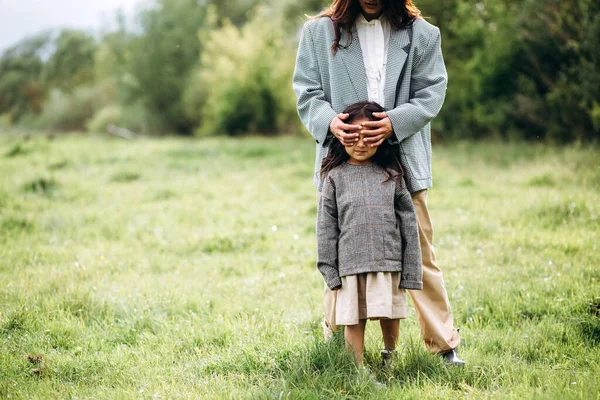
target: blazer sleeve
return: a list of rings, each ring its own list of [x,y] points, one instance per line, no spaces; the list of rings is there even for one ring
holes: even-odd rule
[[[298,49],[292,84],[297,97],[297,112],[302,122],[319,145],[324,145],[329,131],[329,126],[332,120],[337,114],[332,108],[330,103],[326,97],[323,88],[320,73],[317,54],[316,53],[309,21],[304,25]]]
[[[338,241],[340,232],[338,222],[338,213],[335,192],[335,187],[329,176],[325,182],[323,190],[319,201],[317,219],[317,267],[323,276],[328,287],[332,290],[342,286],[338,268]]]
[[[395,210],[397,219],[399,223],[402,240],[402,268],[400,284],[401,289],[421,290],[423,286],[422,281],[422,258],[419,237],[418,225],[414,208],[410,194],[403,181],[399,180],[397,184],[397,191],[395,201]]]
[[[390,142],[396,145],[419,131],[437,115],[441,109],[445,98],[447,83],[447,74],[442,54],[440,30],[435,26],[424,51],[420,56],[416,55],[415,65],[412,70],[410,82],[410,97],[409,102],[400,105],[386,112],[391,121],[395,136],[395,141],[392,136]]]

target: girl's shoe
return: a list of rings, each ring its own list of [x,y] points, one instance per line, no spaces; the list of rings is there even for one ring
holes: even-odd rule
[[[359,368],[362,376],[362,379],[371,383],[374,387],[378,389],[384,388],[387,386],[383,383],[378,381],[375,377],[366,366],[363,366]]]
[[[396,350],[388,350],[384,349],[382,350],[381,351],[382,363],[381,365],[384,370],[390,369],[393,360],[396,356],[397,353]]]

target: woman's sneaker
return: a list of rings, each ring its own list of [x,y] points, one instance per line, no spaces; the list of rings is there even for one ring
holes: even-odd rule
[[[450,350],[439,354],[446,364],[460,367],[464,367],[466,363],[458,357],[456,350],[452,349]]]

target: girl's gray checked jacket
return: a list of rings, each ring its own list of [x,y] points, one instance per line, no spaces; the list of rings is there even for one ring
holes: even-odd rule
[[[417,290],[422,289],[422,262],[417,221],[411,196],[403,180],[387,180],[383,169],[372,163],[361,167],[345,163],[331,170],[327,176],[319,202],[317,224],[317,265],[330,289],[342,286],[341,277],[370,272],[401,272],[400,288]]]
[[[447,75],[442,55],[439,29],[422,19],[417,19],[410,28],[391,32],[389,40],[384,95],[386,112],[391,121],[396,138],[391,143],[400,143],[401,159],[404,167],[409,176],[408,189],[412,192],[432,187],[430,122],[438,113],[444,101],[447,83]],[[347,48],[341,47],[334,56],[331,51],[334,38],[333,24],[328,16],[305,22],[300,40],[293,79],[293,87],[297,97],[297,110],[301,120],[316,141],[315,184],[320,192],[323,183],[318,173],[330,139],[329,125],[333,118],[350,104],[368,99],[366,76],[362,54],[357,32],[353,29],[353,40]],[[349,41],[347,35],[343,34],[340,43],[345,46]]]

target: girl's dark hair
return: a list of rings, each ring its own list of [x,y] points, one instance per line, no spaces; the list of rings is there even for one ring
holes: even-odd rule
[[[361,8],[358,0],[333,0],[332,5],[326,10],[311,18],[329,17],[333,23],[335,36],[331,49],[334,56],[340,47],[347,48],[353,40],[352,35],[352,26],[361,11]],[[396,30],[404,29],[410,26],[416,19],[421,18],[421,14],[418,8],[414,5],[412,0],[383,0],[383,4],[382,15],[386,16],[393,28]],[[340,42],[343,31],[348,35],[349,41],[342,46]]]
[[[384,182],[391,180],[396,180],[403,178],[404,172],[400,161],[398,146],[389,144],[388,140],[384,140],[370,160],[375,164],[384,169],[387,178]],[[349,156],[341,142],[337,138],[333,138],[327,156],[323,159],[320,172],[321,177],[323,180],[331,170],[347,161]],[[349,123],[360,118],[366,118],[371,121],[378,120],[372,113],[385,112],[384,108],[374,102],[362,101],[350,105],[342,111],[350,116],[345,120]]]

